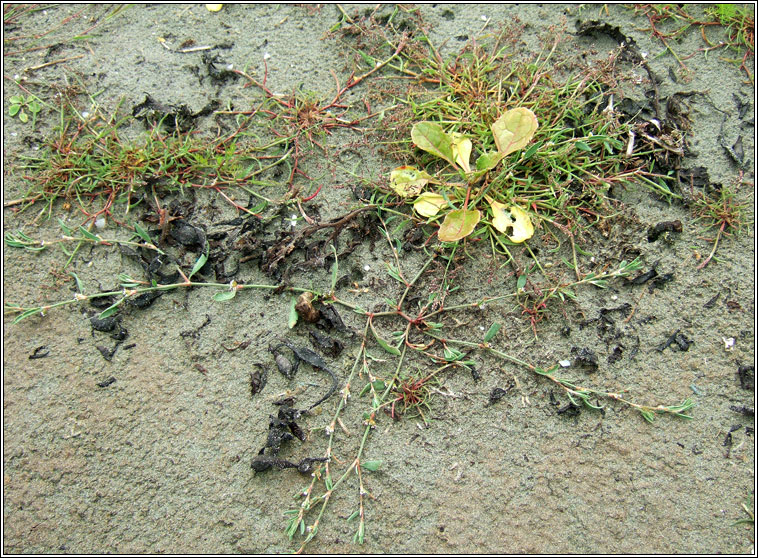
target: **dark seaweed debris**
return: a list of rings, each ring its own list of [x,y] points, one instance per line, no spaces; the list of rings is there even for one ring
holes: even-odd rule
[[[269,429],[266,443],[253,460],[250,467],[257,472],[262,472],[274,467],[280,470],[288,468],[296,468],[300,473],[307,474],[311,473],[315,464],[328,461],[328,458],[315,458],[307,457],[295,463],[277,457],[283,444],[290,440],[297,438],[304,442],[306,435],[295,421],[301,417],[302,412],[290,406],[295,402],[291,399],[287,399],[278,402],[280,408],[276,417],[270,414]]]

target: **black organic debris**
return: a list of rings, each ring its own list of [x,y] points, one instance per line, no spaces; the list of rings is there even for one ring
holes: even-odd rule
[[[217,83],[224,83],[230,80],[236,79],[240,77],[238,74],[231,70],[225,68],[219,69],[216,65],[217,63],[222,64],[224,63],[219,60],[219,55],[212,55],[208,52],[204,52],[201,57],[202,62],[206,68],[212,82]]]
[[[588,369],[588,371],[593,372],[598,369],[598,360],[596,354],[591,349],[584,347],[580,348],[576,347],[572,347],[571,352],[575,357],[575,363]]]
[[[331,370],[323,359],[316,353],[306,347],[299,347],[286,339],[282,339],[280,345],[274,348],[272,352],[276,354],[281,354],[275,352],[283,345],[288,347],[294,354],[298,360],[303,360],[315,368],[322,370],[328,374],[332,381],[332,385],[325,395],[315,403],[310,406],[309,410],[319,405],[335,393],[338,387],[338,382],[336,374]],[[297,370],[297,363],[292,371],[292,377]]]
[[[333,337],[323,334],[322,334],[315,330],[311,330],[309,333],[310,340],[313,345],[324,353],[332,357],[338,357],[342,352],[344,348],[344,344],[339,340]]]
[[[682,233],[682,222],[678,220],[673,221],[666,221],[658,223],[651,228],[648,233],[648,242],[655,242],[663,233],[671,232]]]
[[[249,375],[250,379],[251,396],[254,396],[258,393],[265,387],[268,376],[268,372],[261,363],[253,363],[254,369],[250,371]]]
[[[103,388],[107,387],[115,382],[116,382],[116,378],[112,376],[107,379],[97,383],[96,385],[99,387]]]
[[[741,389],[753,391],[754,387],[754,365],[739,365],[738,370],[738,375],[740,382]]]
[[[295,468],[304,475],[312,472],[314,464],[327,461],[327,458],[304,458],[298,464],[278,458],[282,445],[286,442],[295,438],[305,441],[306,435],[296,422],[302,415],[302,411],[296,410],[291,406],[295,401],[291,398],[276,402],[280,407],[276,417],[270,414],[269,429],[266,443],[253,460],[250,467],[257,472],[262,472],[269,469],[273,466],[281,470],[288,468]]]
[[[198,117],[210,114],[219,106],[218,101],[212,101],[199,111],[195,112],[185,105],[164,105],[154,99],[147,93],[144,101],[133,106],[132,117],[143,120],[146,128],[150,129],[160,124],[170,133],[176,131],[187,132],[194,128]]]
[[[89,319],[93,330],[101,332],[111,332],[120,325],[121,317],[119,314],[114,314],[104,318],[100,318],[97,316],[93,316]]]
[[[39,359],[47,357],[50,353],[48,347],[43,345],[43,346],[36,347],[32,354],[28,357],[30,360]]]
[[[751,416],[751,417],[755,415],[754,408],[743,405],[741,406],[730,406],[730,409],[735,412],[739,413],[745,416]]]
[[[681,333],[681,330],[677,330],[672,334],[671,334],[667,340],[661,345],[656,349],[660,352],[662,352],[667,348],[676,342],[676,345],[680,351],[687,351],[692,343],[685,335]]]
[[[106,361],[111,361],[120,343],[117,342],[115,346],[112,349],[101,345],[97,345],[96,347]]]
[[[633,279],[626,281],[630,284],[637,285],[641,285],[654,278],[658,275],[654,265],[652,269],[638,276]]]
[[[508,394],[515,385],[514,381],[511,379],[505,387],[496,387],[492,389],[489,395],[488,401],[485,403],[485,407],[493,405],[501,399]]]

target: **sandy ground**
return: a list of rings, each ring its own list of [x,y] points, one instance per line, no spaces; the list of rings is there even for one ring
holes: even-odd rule
[[[526,23],[524,45],[535,45],[535,36],[563,20],[571,33],[579,20],[600,19],[634,38],[661,80],[660,93],[707,91],[687,98],[694,121],[685,167],[705,166],[713,183],[732,184],[740,171],[722,146],[743,138],[746,183],[737,196],[750,204],[744,229],[718,246],[718,261],[698,272],[695,251],[706,255],[711,248],[687,209],[630,188],[622,199],[640,226],[624,233],[646,262],[676,279],[653,292],[620,284],[608,290],[585,289],[575,303],[540,325],[537,340],[524,323],[497,336],[497,347],[546,366],[571,356],[571,347],[592,347],[601,362],[597,372],[569,368],[576,380],[612,390],[627,388],[636,398],[656,404],[694,399],[693,421],[661,417],[652,426],[627,407],[609,404],[604,413],[558,414],[553,395],[565,403],[559,390],[523,369],[482,356],[478,383],[467,374],[445,376],[445,389],[433,399],[430,427],[417,418],[394,422],[382,416],[366,444],[365,459],[383,461],[377,472],[363,472],[367,489],[365,545],[351,543],[357,524],[346,520],[358,507],[358,483],[353,475],[334,496],[307,551],[330,553],[754,553],[754,525],[733,525],[753,503],[755,475],[754,418],[732,408],[754,408],[754,387],[742,388],[737,368],[754,364],[754,89],[744,74],[714,52],[687,59],[692,81],[680,81],[678,62],[644,31],[646,21],[621,7],[509,6],[434,5],[420,7],[433,39],[447,53],[457,50],[491,18],[491,25],[517,17]],[[284,511],[298,507],[297,495],[311,480],[291,469],[254,474],[249,465],[266,439],[273,400],[288,389],[308,387],[303,398],[310,401],[323,391],[325,376],[305,366],[291,382],[275,371],[268,345],[282,335],[305,344],[307,329],[287,330],[287,297],[251,291],[226,304],[211,303],[207,290],[168,293],[149,308],[124,318],[130,337],[108,362],[95,346],[114,344],[107,334],[93,331],[84,308],[67,307],[14,324],[5,316],[3,338],[3,551],[9,553],[277,553],[297,550],[302,538],[287,539]],[[87,40],[70,40],[103,18],[107,7],[63,5],[32,13],[5,29],[6,36],[48,35],[4,45],[4,201],[23,196],[25,188],[15,168],[52,127],[54,115],[43,111],[35,131],[8,115],[9,97],[19,93],[11,78],[52,59],[81,57],[26,73],[29,83],[62,82],[72,69],[82,75],[102,106],[137,105],[147,94],[199,110],[213,98],[248,107],[254,94],[239,82],[216,86],[197,78],[201,52],[179,54],[162,47],[159,36],[173,46],[192,38],[197,45],[226,43],[222,60],[260,75],[265,54],[271,91],[289,91],[300,84],[327,97],[334,88],[330,68],[344,80],[346,63],[335,41],[321,38],[340,17],[335,6],[228,5],[213,15],[201,5],[135,5],[95,29]],[[4,303],[69,299],[72,287],[58,273],[65,256],[55,249],[33,254],[4,247]],[[365,270],[358,281],[366,292],[353,295],[364,305],[379,305],[394,289],[382,264],[392,256],[379,241],[373,251],[362,245],[345,266]],[[129,265],[116,249],[94,249],[80,252],[72,266],[91,291],[110,286]],[[612,323],[624,340],[639,339],[638,354],[608,363],[616,343],[597,324],[579,324],[625,302],[637,308],[631,319]],[[309,439],[289,444],[280,456],[295,459],[324,455],[324,431],[337,397],[318,416],[302,419]],[[36,211],[17,214],[5,208],[3,232],[21,228],[37,239],[61,234],[54,220],[29,225]],[[351,401],[335,459],[350,460],[361,428],[361,400]],[[485,264],[472,264],[461,279],[468,301],[496,291]],[[357,153],[338,163],[374,177],[395,165],[371,153]],[[670,243],[647,243],[649,225],[674,218],[682,221],[684,232]],[[251,399],[249,373],[255,361],[272,368],[266,388]],[[618,45],[609,36],[578,37],[572,47],[606,53]],[[321,193],[323,214],[343,212],[348,194],[345,188]],[[345,337],[346,353],[329,361],[344,382],[358,344]],[[693,343],[687,351],[656,348],[678,329]],[[486,327],[506,311],[494,305],[472,316],[474,325]],[[694,31],[675,43],[677,53],[693,53],[704,44]],[[516,378],[518,387],[494,405],[486,406],[490,392]],[[293,277],[322,287],[330,284],[328,269]],[[47,358],[29,359],[41,345],[50,350]],[[411,275],[421,262],[410,256],[405,262]],[[252,265],[242,273],[252,280],[261,276]],[[348,327],[363,327],[355,316],[345,315]],[[38,44],[60,47],[15,53]],[[348,184],[351,176],[340,170],[339,183]],[[224,349],[251,340],[244,350]],[[737,102],[749,104],[740,118]]]

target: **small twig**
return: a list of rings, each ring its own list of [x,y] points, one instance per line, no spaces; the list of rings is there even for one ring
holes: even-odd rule
[[[26,73],[34,71],[50,66],[57,64],[66,62],[82,58],[86,55],[83,54],[71,57],[57,60],[30,67],[23,70]]]

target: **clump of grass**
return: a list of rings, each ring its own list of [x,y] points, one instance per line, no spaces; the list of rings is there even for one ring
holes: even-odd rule
[[[716,236],[713,242],[713,247],[708,257],[696,269],[702,269],[710,263],[714,256],[720,241],[725,236],[729,236],[733,233],[737,233],[743,224],[745,204],[740,202],[736,199],[736,191],[725,185],[717,191],[709,193],[705,192],[694,195],[693,213],[695,217],[695,222],[701,223],[706,231],[716,229]]]
[[[745,72],[752,84],[753,78],[745,63],[753,56],[755,48],[754,43],[755,24],[753,11],[746,5],[728,4],[715,4],[704,7],[703,12],[706,17],[701,19],[691,13],[691,6],[679,4],[638,4],[633,7],[636,14],[646,17],[651,26],[643,31],[648,31],[665,45],[666,51],[670,52],[678,62],[686,78],[691,72],[684,62],[696,54],[694,53],[681,57],[670,47],[670,41],[679,37],[692,28],[698,28],[707,47],[698,49],[706,54],[712,50],[723,49],[734,50],[742,59],[723,59],[739,65],[739,69]],[[726,38],[716,42],[708,38],[707,28],[719,27],[725,32]],[[663,31],[662,26],[667,26],[671,30]]]
[[[85,217],[84,223],[93,222],[101,216],[119,219],[120,215],[114,215],[114,205],[123,205],[125,216],[134,205],[151,200],[157,200],[156,194],[181,193],[193,188],[214,190],[241,211],[248,213],[259,212],[268,200],[248,187],[257,175],[287,160],[289,153],[273,158],[273,163],[253,149],[239,146],[236,139],[219,137],[209,140],[194,132],[183,132],[173,126],[171,131],[164,131],[161,121],[136,139],[125,138],[124,129],[133,117],[121,114],[120,105],[110,114],[105,114],[94,103],[90,111],[78,110],[70,99],[64,99],[58,110],[58,125],[38,155],[27,157],[22,164],[23,179],[30,185],[26,196],[5,204],[24,208],[41,202],[44,206],[42,213],[52,214],[53,206],[58,200],[68,209],[75,204]],[[260,200],[262,204],[252,209],[236,203],[224,192],[231,188],[239,188]]]

